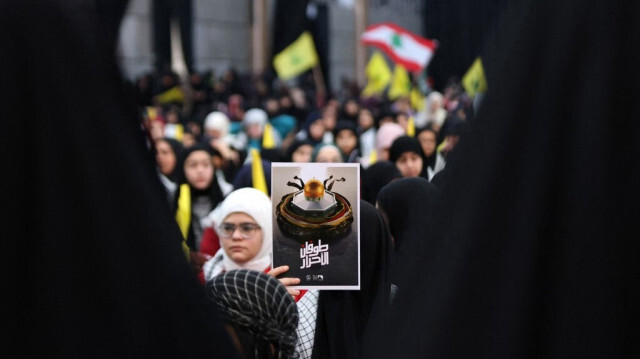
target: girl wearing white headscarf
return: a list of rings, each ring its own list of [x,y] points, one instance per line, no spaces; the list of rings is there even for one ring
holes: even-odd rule
[[[210,280],[218,274],[235,269],[249,269],[259,271],[267,271],[270,267],[271,262],[272,240],[271,200],[262,192],[253,188],[241,188],[229,194],[219,207],[212,212],[213,226],[219,236],[221,247],[211,260],[207,261],[203,268],[206,282]],[[242,223],[231,223],[227,221],[232,214],[243,214],[247,216]],[[243,255],[237,254],[243,250]]]

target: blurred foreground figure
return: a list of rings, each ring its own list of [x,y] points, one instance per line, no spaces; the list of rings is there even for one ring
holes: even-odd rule
[[[173,220],[149,150],[134,112],[129,110],[113,54],[115,36],[97,36],[109,28],[99,16],[106,2],[68,1],[5,0],[0,3],[1,94],[0,105],[4,113],[0,138],[3,154],[4,196],[2,270],[5,303],[2,316],[5,350],[23,357],[233,357],[232,347],[214,311],[187,265],[181,246],[180,233]]]
[[[494,60],[486,63],[489,91],[469,132],[462,134],[445,191],[434,246],[425,240],[413,250],[422,254],[404,273],[404,287],[413,290],[397,293],[388,321],[368,344],[367,358],[640,358],[639,306],[640,226],[640,102],[637,97],[640,92],[640,1],[562,1],[540,0],[515,3],[502,18],[506,21]]]

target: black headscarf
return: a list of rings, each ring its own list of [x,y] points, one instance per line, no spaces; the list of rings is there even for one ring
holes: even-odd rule
[[[394,286],[394,293],[402,291],[410,291],[414,284],[404,279],[407,271],[413,270],[423,263],[423,253],[417,250],[423,244],[419,242],[433,241],[432,227],[437,219],[434,213],[439,192],[436,186],[422,177],[414,178],[405,178],[394,181],[382,188],[377,199],[378,206],[388,222],[395,249],[391,279]]]
[[[394,140],[389,150],[389,160],[394,163],[398,160],[401,155],[406,152],[412,152],[422,157],[423,152],[422,151],[420,144],[416,138],[404,135],[406,136],[401,136]]]
[[[333,131],[334,139],[334,143],[335,143],[339,133],[342,131],[350,131],[356,139],[356,144],[353,150],[349,153],[343,153],[343,158],[344,162],[349,163],[355,162],[360,154],[360,147],[359,136],[357,130],[356,122],[348,120],[341,120],[336,123],[336,126]]]
[[[0,60],[2,72],[0,107],[4,109],[0,142],[4,153],[13,153],[3,161],[7,190],[3,199],[6,221],[2,254],[2,281],[5,285],[2,327],[7,351],[26,357],[188,357],[233,356],[233,350],[212,306],[189,268],[181,247],[181,236],[165,199],[150,150],[145,141],[135,109],[126,106],[130,101],[122,94],[122,82],[115,65],[114,54],[106,52],[101,39],[95,32],[95,13],[85,12],[72,1],[7,0],[0,2],[0,48],[9,49]],[[31,136],[28,144],[18,134]]]
[[[411,296],[400,296],[384,337],[370,343],[369,358],[443,358],[628,358],[640,356],[638,279],[640,275],[640,206],[640,121],[640,102],[636,99],[640,89],[640,53],[635,45],[640,42],[640,3],[635,1],[564,1],[538,0],[516,3],[506,15],[494,59],[485,63],[489,90],[475,118],[455,149],[459,156],[448,171],[443,202],[444,221],[436,226],[437,247],[418,248],[424,257],[424,264],[405,274],[417,283]]]
[[[302,146],[307,145],[312,146],[310,147],[315,147],[314,143],[308,140],[295,140],[287,150],[287,161],[292,163],[293,159],[293,154],[296,150]]]
[[[395,179],[402,178],[402,176],[395,164],[389,161],[379,161],[369,167],[363,172],[362,181],[362,199],[374,205],[375,205],[377,196],[380,189]]]
[[[172,181],[176,183],[179,179],[180,165],[182,161],[183,157],[184,148],[181,142],[174,139],[168,138],[163,138],[158,141],[164,141],[169,145],[173,152],[176,159],[176,165],[172,173],[166,176]]]
[[[428,166],[434,170],[437,158],[437,132],[430,127],[424,127],[417,130],[415,138],[418,139],[420,134],[427,131],[434,133],[434,139],[436,142],[436,147],[431,155],[432,156],[428,156],[421,150],[421,155],[423,159],[423,174],[427,174],[426,173]]]
[[[388,228],[384,220],[374,207],[364,201],[360,201],[360,261],[361,289],[357,291],[335,291],[327,290],[321,292],[318,301],[318,310],[314,345],[312,358],[361,358],[364,350],[364,334],[367,327],[377,313],[386,312],[388,307],[391,286],[389,272],[392,249]]]
[[[394,240],[394,245],[396,251],[402,247],[404,243],[411,246],[412,241],[424,239],[427,235],[429,226],[429,220],[437,194],[437,187],[425,179],[420,177],[414,178],[403,178],[392,182],[382,188],[377,197],[377,203],[384,213],[388,221],[390,230]]]
[[[299,317],[296,303],[289,294],[286,287],[275,277],[261,272],[251,270],[241,269],[220,274],[207,283],[207,291],[216,304],[222,317],[233,325],[242,342],[245,333],[251,336],[244,345],[244,349],[252,354],[245,353],[246,358],[253,357],[254,352],[265,347],[267,351],[264,357],[281,359],[296,358],[295,346],[296,342],[296,332]],[[276,351],[275,355],[271,356],[269,345],[260,345],[261,340],[275,345]]]
[[[209,197],[214,207],[224,199],[224,198],[215,173],[219,169],[214,169],[214,173],[211,184],[208,189],[198,190],[190,186],[192,197],[204,195]],[[219,152],[207,145],[197,144],[184,150],[183,154],[179,163],[178,174],[178,179],[180,184],[188,183],[186,177],[184,170],[184,165],[187,158],[195,151],[206,151],[210,156],[219,155]]]

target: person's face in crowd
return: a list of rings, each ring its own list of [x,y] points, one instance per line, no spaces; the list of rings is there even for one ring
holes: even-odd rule
[[[318,121],[313,122],[309,128],[309,137],[316,140],[321,140],[326,130],[325,126],[324,121],[320,120],[316,120]]]
[[[349,154],[356,148],[357,144],[357,137],[352,131],[348,130],[342,130],[336,134],[335,142],[339,149],[345,154]]]
[[[220,226],[219,234],[222,240],[221,244],[228,257],[237,263],[242,264],[246,263],[254,258],[259,252],[262,246],[263,238],[263,234],[262,230],[252,217],[245,213],[241,212],[236,212],[228,215]]]
[[[352,100],[348,100],[345,104],[344,107],[344,111],[347,115],[351,116],[355,116],[358,112],[359,108],[359,106],[356,101]]]
[[[446,142],[444,150],[444,152],[448,152],[454,149],[457,144],[459,141],[459,135],[449,135],[445,137],[445,142]]]
[[[259,139],[262,137],[263,133],[263,127],[259,124],[249,124],[246,130],[247,134],[248,137],[252,139]]]
[[[195,136],[197,136],[201,134],[201,128],[199,124],[193,121],[189,121],[191,122],[188,122],[187,127],[188,127],[190,132]]]
[[[265,110],[270,118],[271,118],[275,116],[279,113],[280,109],[280,107],[279,103],[276,99],[272,98],[269,99],[265,101]]]
[[[280,98],[280,105],[281,109],[286,110],[290,109],[292,105],[292,101],[290,97],[288,96],[284,96]]]
[[[317,154],[316,159],[316,163],[338,163],[342,162],[342,156],[338,149],[332,146],[326,146],[321,148]]]
[[[310,145],[303,145],[299,147],[292,153],[292,162],[298,163],[302,163],[311,162],[313,147]]]
[[[163,75],[161,79],[161,83],[162,87],[166,89],[174,86],[175,84],[173,77],[170,75]]]
[[[166,116],[166,119],[168,123],[177,124],[179,123],[179,115],[176,111],[172,110],[168,112]]]
[[[209,128],[205,128],[205,132],[209,138],[210,137],[212,139],[220,139],[222,135],[221,131],[220,131],[217,129]]]
[[[307,106],[306,101],[305,92],[301,89],[296,87],[291,89],[290,94],[294,105],[299,108],[304,108]]]
[[[415,177],[419,176],[422,170],[423,163],[422,159],[420,155],[414,152],[409,151],[404,153],[396,160],[396,166],[401,173],[403,177]]]
[[[406,132],[408,125],[408,117],[406,114],[402,113],[401,113],[396,116],[396,123],[403,127],[403,128]]]
[[[430,157],[432,156],[436,149],[436,135],[433,131],[425,130],[418,135],[418,139],[425,156]]]
[[[198,190],[204,190],[210,187],[214,174],[214,169],[212,159],[208,152],[201,150],[197,150],[190,154],[185,161],[184,166],[185,176],[188,183],[194,188]]]
[[[327,131],[331,131],[335,128],[337,121],[337,117],[336,112],[335,110],[331,108],[327,108],[323,113],[322,120],[324,122],[325,128]]]
[[[389,160],[389,147],[387,147],[379,149],[379,153],[377,153],[377,157],[378,156],[380,161],[385,161]]]
[[[161,173],[165,175],[170,175],[174,171],[176,164],[176,157],[170,145],[165,141],[156,141],[156,159],[158,167]]]
[[[160,121],[155,120],[150,122],[149,127],[150,125],[149,132],[151,137],[154,141],[164,137],[164,124]]]
[[[368,109],[361,109],[358,116],[358,125],[363,131],[367,130],[372,127],[373,127],[374,123],[374,119],[371,113]]]
[[[193,134],[188,132],[185,132],[183,135],[182,140],[182,144],[184,147],[185,148],[189,148],[194,146],[196,142],[196,140]]]

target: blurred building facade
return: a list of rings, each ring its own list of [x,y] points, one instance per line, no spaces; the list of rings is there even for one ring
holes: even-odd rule
[[[190,13],[189,18],[180,17],[183,36],[187,36],[183,44],[190,69],[199,72],[213,70],[217,75],[230,67],[242,72],[259,72],[271,66],[274,22],[277,0],[180,0],[188,2],[181,11]],[[321,41],[326,50],[324,56],[327,79],[332,89],[337,89],[343,78],[362,81],[364,73],[364,63],[371,50],[365,49],[359,44],[358,37],[364,27],[381,22],[393,22],[418,34],[424,34],[424,6],[421,0],[313,0],[308,3],[306,15],[309,19],[321,21]],[[159,27],[158,21],[166,21],[158,13],[168,0],[130,0],[129,6],[122,22],[119,47],[119,58],[125,75],[131,79],[158,69],[167,51],[162,44],[168,33]]]

